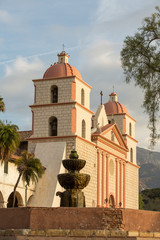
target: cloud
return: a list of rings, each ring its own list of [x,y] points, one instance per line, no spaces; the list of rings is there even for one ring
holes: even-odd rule
[[[36,58],[35,58],[31,61],[29,61],[21,57],[18,57],[15,62],[14,61],[11,65],[7,65],[5,71],[5,75],[1,80],[1,90],[0,94],[4,99],[4,100],[6,107],[6,111],[2,116],[3,119],[7,119],[9,121],[11,116],[12,119],[16,119],[16,124],[20,124],[20,128],[26,129],[25,128],[26,125],[28,129],[28,119],[30,114],[30,127],[31,125],[31,118],[30,111],[28,105],[32,104],[33,102],[33,95],[34,91],[33,86],[32,79],[37,78],[42,78],[44,70],[44,66],[40,59]]]
[[[0,22],[5,23],[11,23],[13,20],[12,16],[5,10],[0,10]]]
[[[37,58],[36,58],[31,62],[30,63],[27,59],[20,56],[18,57],[17,57],[16,61],[11,65],[7,65],[6,68],[6,77],[8,77],[12,75],[12,76],[15,75],[20,74],[20,75],[25,73],[32,72],[39,70],[42,66],[42,65],[41,61]]]
[[[153,3],[152,1],[152,5],[150,0],[145,0],[145,4],[144,6],[144,1],[134,0],[135,1],[121,0],[111,0],[113,1],[107,0],[100,0],[99,6],[96,13],[96,23],[100,23],[109,21],[113,21],[117,20],[121,18],[127,17],[127,22],[132,14],[134,13],[134,16],[137,12],[141,12],[141,18],[143,17],[142,14],[142,10],[144,15],[146,9],[150,9],[150,4],[153,8]],[[153,1],[156,3],[158,4],[158,1]]]
[[[115,50],[117,48],[117,44],[112,43],[104,39],[100,39],[102,40],[97,40],[92,42],[89,46],[85,47],[82,53],[85,59],[84,64],[92,67],[96,66],[99,68],[112,68],[120,67],[120,63],[119,56]]]
[[[103,103],[107,102],[109,99],[109,95],[113,90],[113,85],[116,92],[119,96],[119,102],[126,106],[131,116],[137,120],[136,125],[136,137],[139,141],[139,145],[149,147],[149,135],[150,133],[147,127],[148,123],[148,116],[144,113],[144,109],[141,107],[143,102],[143,91],[137,87],[135,87],[133,83],[127,85],[125,82],[125,77],[123,74],[123,70],[121,67],[120,54],[125,36],[132,35],[136,32],[137,28],[141,26],[141,23],[144,17],[150,15],[151,11],[154,12],[154,7],[155,5],[148,0],[142,2],[138,0],[132,1],[124,0],[118,1],[120,0],[101,0],[97,9],[91,20],[92,21],[87,33],[84,37],[83,41],[86,45],[80,55],[81,57],[80,72],[85,81],[90,84],[93,88],[91,92],[91,109],[95,112],[100,102],[100,91],[103,90]],[[155,149],[158,149],[159,143]],[[156,3],[156,0],[153,2]]]
[[[116,91],[119,96],[119,101],[127,107],[130,113],[137,121],[137,134],[138,138],[142,143],[146,144],[147,124],[147,117],[143,112],[142,106],[143,95],[142,91],[132,85],[126,85],[120,61],[120,51],[122,47],[123,41],[126,35],[133,35],[142,22],[143,18],[153,12],[155,6],[159,4],[159,0],[137,0],[133,1],[125,0],[119,0],[73,1],[69,3],[65,1],[51,1],[47,4],[40,0],[38,7],[34,1],[22,1],[16,0],[13,4],[9,4],[10,0],[5,0],[0,11],[0,19],[3,41],[1,45],[1,75],[4,73],[5,66],[5,75],[1,79],[1,90],[0,95],[2,95],[6,104],[7,112],[1,115],[9,120],[15,121],[23,130],[28,129],[31,124],[31,114],[28,105],[33,103],[33,95],[34,91],[33,86],[32,79],[42,77],[45,70],[43,63],[40,58],[48,65],[57,60],[56,55],[62,48],[62,42],[66,45],[65,49],[71,56],[69,60],[80,72],[85,81],[93,87],[91,94],[91,107],[95,112],[100,100],[100,91],[103,90],[103,101],[107,102],[114,86]],[[19,57],[14,59],[19,53],[27,57]],[[5,52],[5,57],[2,56]],[[68,46],[75,46],[70,48]]]

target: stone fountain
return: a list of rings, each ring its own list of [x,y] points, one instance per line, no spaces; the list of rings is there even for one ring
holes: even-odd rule
[[[79,159],[78,160],[79,157],[76,151],[74,150],[70,153],[69,159],[62,160],[63,165],[68,171],[68,173],[58,174],[57,178],[60,184],[67,191],[61,192],[57,192],[56,196],[60,196],[61,200],[60,205],[60,207],[85,207],[85,198],[84,194],[81,190],[87,186],[90,180],[90,175],[78,172],[85,166],[86,162],[85,160]]]

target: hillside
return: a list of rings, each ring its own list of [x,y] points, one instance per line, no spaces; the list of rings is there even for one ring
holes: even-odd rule
[[[140,176],[139,174],[140,180],[140,191],[145,190],[143,189],[160,188],[160,152],[154,152],[141,148],[137,147],[137,162],[140,167]]]

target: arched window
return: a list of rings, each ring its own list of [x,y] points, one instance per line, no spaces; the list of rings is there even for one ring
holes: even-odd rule
[[[8,174],[8,161],[5,161],[4,164],[4,173]]]
[[[131,147],[130,152],[130,160],[133,164],[133,149]]]
[[[51,87],[51,103],[57,103],[58,101],[58,87],[54,85]]]
[[[84,107],[85,103],[85,93],[83,87],[81,90],[81,103]]]
[[[109,208],[115,208],[115,203],[113,195],[110,195],[109,200]]]
[[[129,123],[129,135],[132,136],[132,125],[133,124]]]
[[[57,136],[57,129],[58,125],[57,118],[55,117],[51,117],[49,120],[49,135],[52,136]]]
[[[82,138],[86,138],[86,124],[84,120],[82,120]]]

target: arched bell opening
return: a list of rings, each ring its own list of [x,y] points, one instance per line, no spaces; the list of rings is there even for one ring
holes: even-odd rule
[[[52,85],[54,86],[51,86],[51,103],[57,103],[58,101],[58,87],[56,85]]]
[[[49,120],[49,136],[57,136],[58,130],[58,121],[56,117],[50,117]]]

